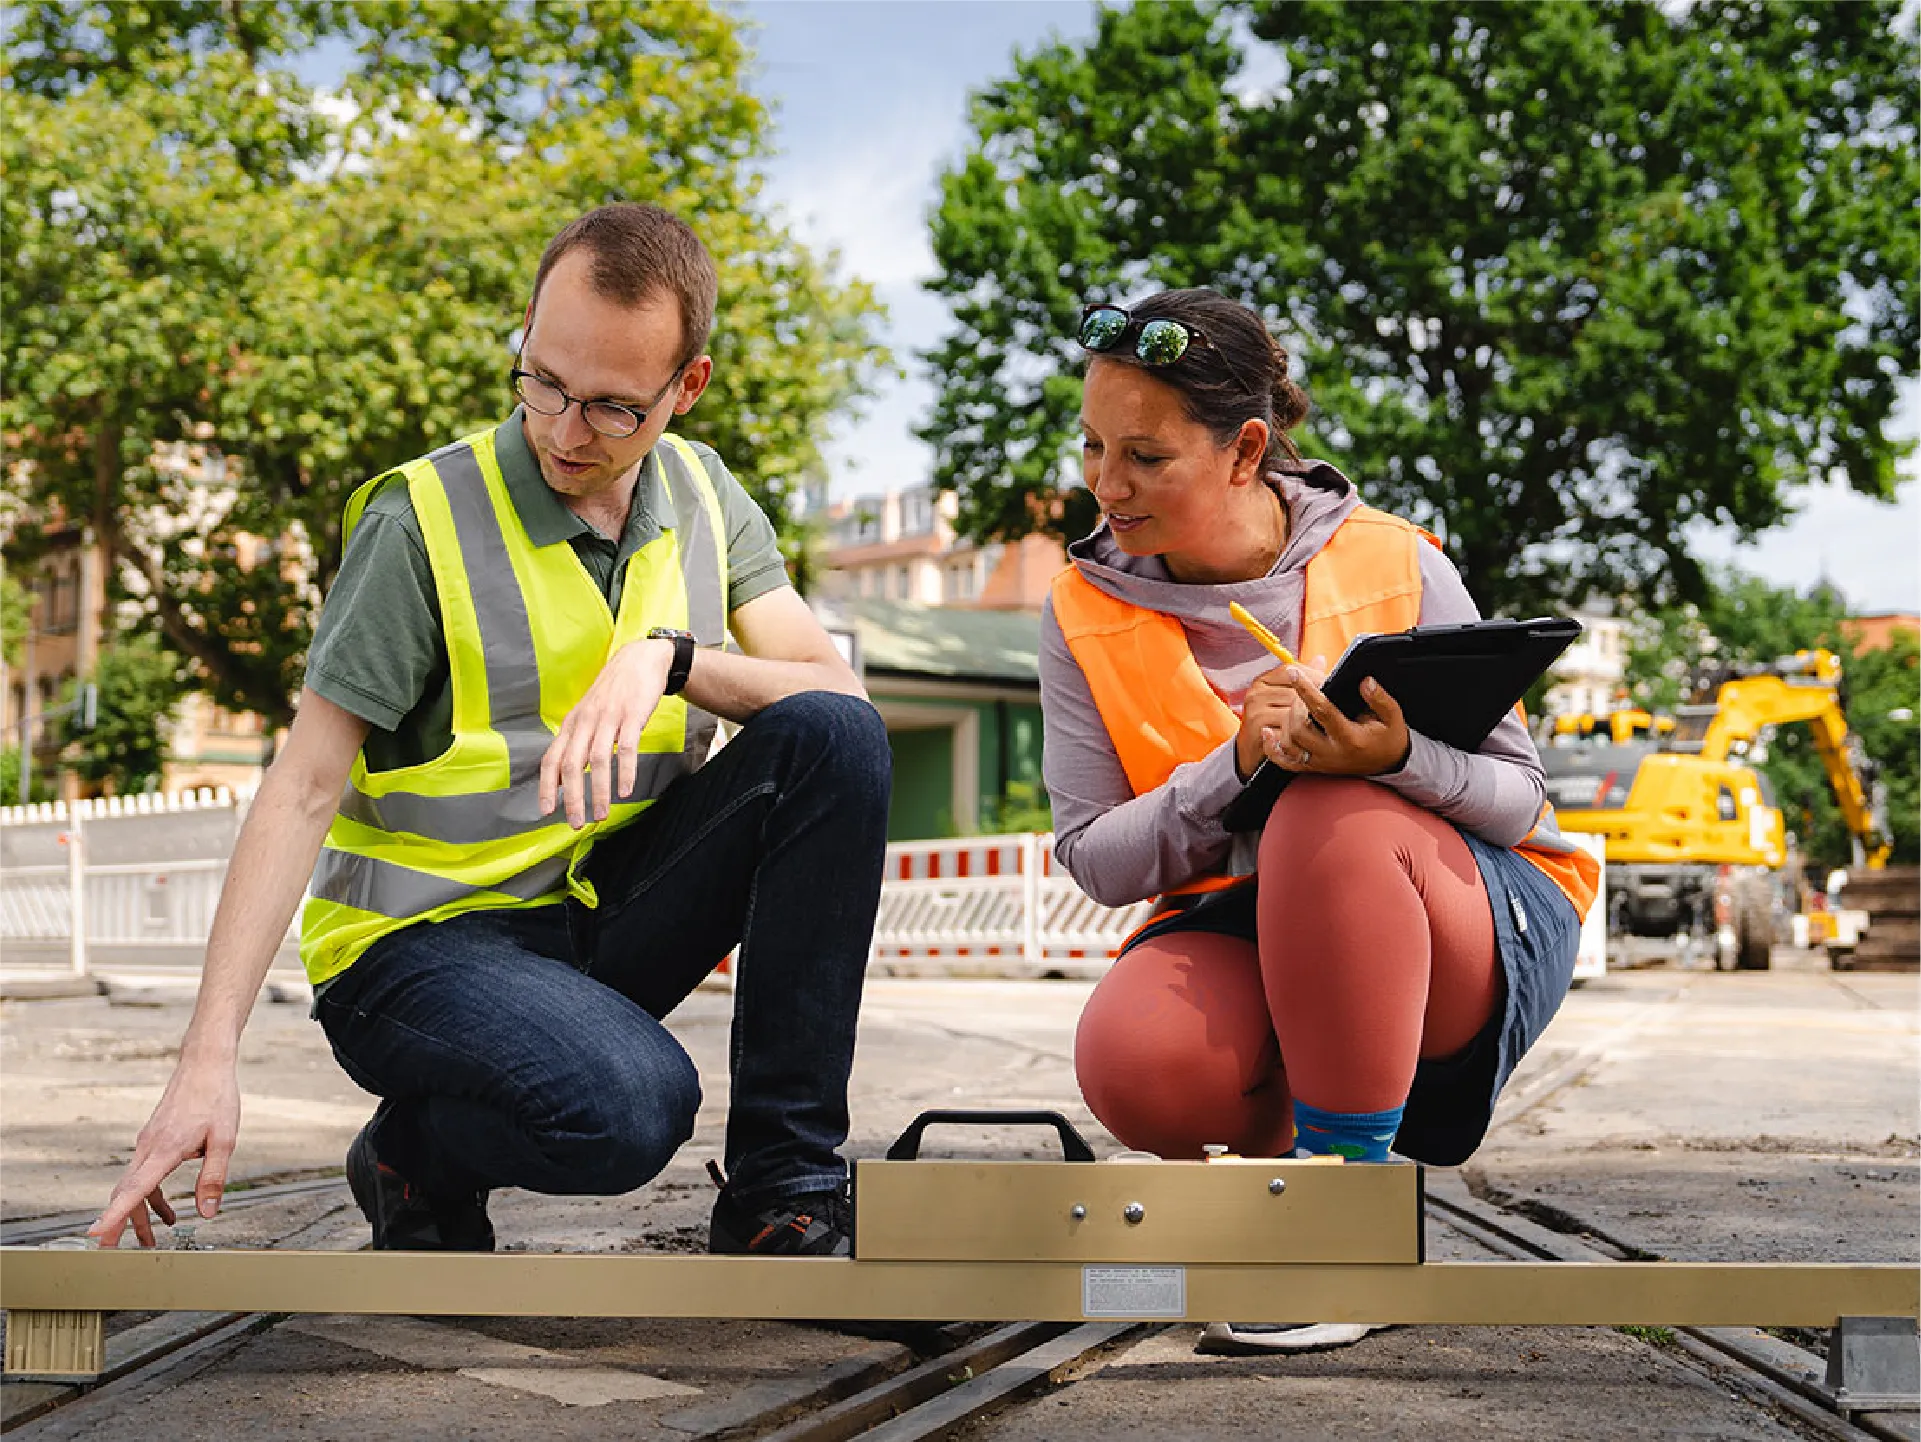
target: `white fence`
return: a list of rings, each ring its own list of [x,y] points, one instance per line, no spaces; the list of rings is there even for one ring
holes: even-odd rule
[[[97,967],[196,971],[211,925],[243,802],[223,791],[0,809],[0,962],[10,967],[60,967],[84,976]],[[869,961],[875,972],[900,975],[1092,976],[1104,971],[1120,941],[1147,916],[1147,904],[1115,910],[1095,904],[1056,868],[1049,837],[1030,833],[889,845],[880,911]]]
[[[207,938],[239,818],[239,803],[229,791],[203,791],[0,808],[0,960],[13,967],[58,965],[84,976],[98,963],[147,969],[196,968]]]
[[[1146,919],[1152,904],[1145,902],[1116,910],[1090,900],[1056,864],[1050,835],[1029,833],[890,844],[869,967],[884,974],[974,974],[1008,976],[1092,976],[1104,971],[1122,940]]]
[[[58,967],[85,976],[97,965],[136,969],[198,970],[244,801],[224,791],[0,808],[0,965]],[[1057,865],[1050,835],[1027,833],[890,844],[869,967],[878,974],[1093,977],[1103,973],[1121,942],[1148,917],[1150,903],[1110,909],[1089,899]],[[1605,974],[1605,892],[1584,926],[1577,979]],[[291,965],[298,921],[283,943],[282,964]]]

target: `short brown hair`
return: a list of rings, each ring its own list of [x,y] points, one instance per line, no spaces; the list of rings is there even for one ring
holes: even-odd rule
[[[683,366],[702,353],[709,339],[717,300],[718,280],[713,258],[688,224],[656,205],[621,202],[603,206],[571,222],[550,240],[538,266],[529,318],[548,275],[561,258],[579,247],[587,250],[592,259],[590,281],[595,294],[621,305],[633,307],[657,292],[669,292],[677,301],[683,328]]]

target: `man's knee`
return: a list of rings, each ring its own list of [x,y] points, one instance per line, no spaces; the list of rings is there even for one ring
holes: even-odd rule
[[[582,1194],[615,1195],[634,1190],[655,1178],[693,1134],[702,1095],[697,1069],[687,1057],[660,1056],[643,1066],[629,1067],[593,1080],[590,1095],[581,1098],[579,1118],[552,1131],[546,1147],[560,1167],[580,1178],[575,1190]]]
[[[847,799],[854,802],[867,793],[884,805],[891,780],[891,753],[884,724],[878,711],[865,699],[829,691],[808,691],[786,697],[759,712],[748,725],[769,739],[784,739],[798,759],[833,774],[838,784],[849,788]]]

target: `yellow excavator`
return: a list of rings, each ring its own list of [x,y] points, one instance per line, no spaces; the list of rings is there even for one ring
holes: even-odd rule
[[[1765,969],[1769,963],[1778,877],[1790,859],[1783,817],[1765,777],[1755,769],[1772,727],[1806,722],[1854,843],[1857,865],[1882,868],[1892,847],[1866,781],[1866,757],[1845,723],[1839,659],[1826,650],[1810,650],[1757,666],[1697,673],[1692,700],[1668,718],[1630,709],[1599,718],[1554,718],[1540,737],[1550,796],[1564,829],[1603,836],[1608,867],[1609,923],[1612,935],[1674,938],[1685,948],[1704,947],[1722,968]]]

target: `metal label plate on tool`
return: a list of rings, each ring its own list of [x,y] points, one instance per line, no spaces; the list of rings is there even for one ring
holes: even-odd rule
[[[1184,1319],[1186,1315],[1186,1268],[1180,1267],[1087,1266],[1083,1270],[1083,1314],[1088,1318],[1140,1319]]]

